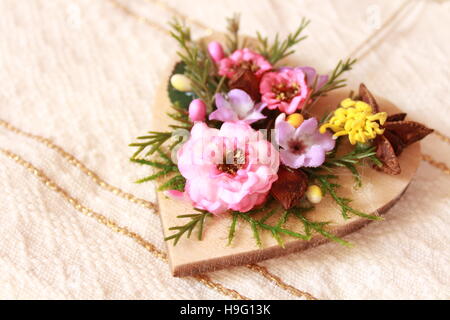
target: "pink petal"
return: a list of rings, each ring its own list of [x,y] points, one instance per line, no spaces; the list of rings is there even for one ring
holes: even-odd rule
[[[295,132],[295,128],[287,122],[285,120],[286,115],[284,114],[280,114],[276,119],[275,126],[275,130],[276,142],[282,147],[286,149],[288,148],[288,144],[289,140],[291,140],[294,135]]]
[[[231,108],[225,107],[221,107],[216,110],[210,113],[209,118],[209,120],[218,120],[224,122],[235,121],[239,120],[237,115]]]
[[[298,139],[303,136],[307,135],[311,135],[316,132],[318,123],[316,119],[317,118],[311,118],[306,120],[296,129],[294,139]]]
[[[301,71],[305,74],[306,80],[307,85],[310,87],[313,85],[315,78],[317,74],[315,69],[311,67],[307,66],[303,67],[299,67],[298,69],[303,70]]]
[[[244,118],[241,120],[249,124],[251,124],[262,119],[264,119],[267,117],[262,114],[263,113],[256,111],[254,111],[248,115]]]
[[[286,113],[289,114],[295,113],[296,110],[299,109],[299,106],[302,100],[302,97],[298,96],[297,96],[293,98],[286,109],[285,110]]]
[[[280,159],[282,163],[289,167],[296,169],[301,167],[304,166],[305,159],[305,155],[303,154],[298,155],[290,152],[289,150],[281,150],[280,153]]]
[[[327,82],[329,78],[329,76],[327,75],[322,75],[318,77],[318,81],[317,81],[315,90],[318,90],[324,86]]]
[[[329,132],[327,132],[323,134],[317,133],[316,134],[314,138],[314,142],[315,144],[319,144],[326,152],[333,150],[335,146],[335,139],[333,139],[332,134]]]
[[[208,44],[208,51],[211,57],[215,63],[217,63],[225,57],[225,55],[222,46],[219,42],[215,41],[213,41]]]
[[[306,167],[317,167],[321,165],[322,165],[325,160],[325,151],[322,147],[318,145],[314,145],[307,151],[306,156],[305,154],[306,158],[304,165]]]
[[[231,107],[237,114],[240,119],[244,118],[246,114],[250,112],[254,105],[254,103],[250,96],[244,91],[239,89],[234,89],[230,91],[229,91],[228,95],[229,103]]]

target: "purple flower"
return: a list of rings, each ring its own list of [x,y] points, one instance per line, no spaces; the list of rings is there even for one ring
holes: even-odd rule
[[[277,118],[275,124],[275,134],[276,140],[282,149],[280,149],[280,158],[282,163],[292,168],[309,167],[319,167],[325,160],[325,154],[333,149],[335,145],[335,141],[330,133],[321,134],[318,129],[318,123],[315,117],[304,121],[297,129],[284,120],[286,116],[283,112]]]
[[[314,82],[317,76],[317,83],[316,81],[315,91],[319,90],[321,88],[325,85],[329,78],[329,76],[327,75],[318,75],[316,71],[313,67],[306,66],[302,67],[294,67],[296,68],[288,67],[283,67],[279,69],[281,70],[285,69],[296,70],[301,70],[305,75],[307,87],[312,88],[314,84]]]
[[[215,101],[217,109],[209,115],[209,120],[218,120],[224,122],[234,122],[240,120],[248,124],[250,124],[262,119],[266,118],[261,112],[266,106],[266,104],[261,104],[255,105],[250,96],[245,91],[238,89],[230,90],[227,95],[219,94],[215,94]]]
[[[321,88],[325,85],[329,78],[328,75],[317,75],[317,73],[315,69],[311,67],[306,66],[304,67],[298,67],[305,73],[306,77],[307,85],[312,88],[314,84],[315,79],[317,76],[317,82],[315,87],[315,91],[319,90]]]

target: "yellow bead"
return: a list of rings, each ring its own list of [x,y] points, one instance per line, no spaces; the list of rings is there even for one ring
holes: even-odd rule
[[[321,202],[323,196],[322,191],[319,186],[315,185],[310,185],[307,190],[306,192],[306,196],[310,203],[317,204]]]
[[[170,82],[171,84],[176,90],[184,92],[187,92],[192,90],[191,83],[190,79],[186,76],[182,74],[175,74],[170,78]]]
[[[297,113],[293,113],[287,117],[286,121],[294,127],[297,128],[303,123],[304,119],[304,118],[301,114]]]

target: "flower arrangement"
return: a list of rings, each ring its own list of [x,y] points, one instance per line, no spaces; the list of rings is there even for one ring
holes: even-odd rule
[[[304,213],[319,205],[324,196],[329,195],[339,208],[344,219],[356,216],[372,220],[382,219],[379,215],[366,213],[351,207],[351,199],[339,196],[339,177],[335,173],[336,168],[346,168],[354,176],[356,189],[362,184],[359,168],[364,165],[392,175],[401,173],[398,157],[404,148],[428,135],[432,131],[419,123],[405,120],[406,114],[389,115],[381,110],[375,99],[365,85],[361,83],[358,95],[349,97],[341,101],[336,109],[321,119],[312,117],[310,111],[318,100],[331,91],[346,86],[343,75],[352,68],[356,60],[339,61],[331,75],[320,75],[311,66],[287,66],[279,63],[294,52],[293,47],[307,37],[302,35],[310,21],[303,19],[296,31],[283,40],[277,36],[273,43],[259,34],[253,44],[239,35],[239,17],[228,19],[228,32],[225,45],[217,41],[204,42],[192,40],[189,28],[176,21],[171,24],[173,37],[180,45],[178,53],[180,60],[176,65],[168,82],[168,93],[173,109],[168,114],[174,121],[165,132],[150,132],[130,145],[137,148],[130,161],[153,167],[155,172],[137,182],[160,179],[160,188],[168,197],[189,203],[197,210],[197,214],[181,215],[188,223],[169,228],[174,233],[165,238],[176,243],[184,236],[190,237],[195,230],[200,240],[206,227],[205,220],[231,216],[227,242],[232,243],[238,221],[248,225],[252,231],[257,245],[262,246],[260,233],[268,230],[282,247],[286,236],[308,241],[315,233],[345,245],[349,243],[327,231],[328,221],[316,221],[307,219]],[[285,224],[290,218],[299,220],[304,226],[304,232],[289,229]],[[345,143],[351,146],[351,152],[341,153],[339,147]],[[277,217],[275,224],[270,224],[267,219]]]

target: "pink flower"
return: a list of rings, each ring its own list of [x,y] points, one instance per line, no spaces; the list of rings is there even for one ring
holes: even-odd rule
[[[211,57],[215,63],[217,63],[222,59],[225,57],[225,56],[222,45],[218,42],[217,41],[213,41],[208,44],[208,52]]]
[[[272,65],[261,55],[254,52],[247,48],[235,51],[228,57],[220,60],[218,64],[219,68],[219,75],[229,77],[227,78],[232,78],[237,71],[241,69],[248,69],[252,71],[258,78],[262,76],[268,70],[272,69]]]
[[[204,122],[197,122],[193,126],[189,140],[178,150],[178,167],[181,173],[186,179],[186,183],[184,195],[178,192],[170,192],[166,193],[181,199],[184,198],[189,199],[196,208],[206,210],[215,214],[221,214],[229,210],[234,210],[242,212],[246,212],[263,203],[266,199],[272,184],[277,178],[277,173],[279,165],[279,156],[272,144],[265,139],[262,134],[254,130],[247,124],[243,122],[224,123],[220,129],[209,128]]]
[[[314,86],[314,90],[316,91],[322,88],[327,82],[330,76],[326,75],[318,75],[316,71],[313,67],[305,66],[303,67],[298,67],[294,69],[300,69],[305,75],[308,87],[311,88]],[[315,83],[316,81],[315,86],[314,85],[314,81]]]
[[[200,99],[194,99],[190,104],[188,109],[189,115],[189,119],[193,122],[200,121],[204,121],[206,116],[206,104]]]
[[[226,95],[220,94],[216,94],[215,98],[216,110],[209,114],[209,120],[218,120],[223,122],[242,121],[251,124],[259,120],[266,118],[261,112],[265,107],[267,105],[261,103],[255,106],[253,101],[249,95],[245,91],[238,89],[233,89]]]
[[[318,129],[318,121],[314,118],[306,119],[297,129],[284,120],[286,116],[283,112],[277,118],[275,124],[275,139],[282,149],[280,151],[280,158],[282,163],[292,168],[296,169],[302,167],[318,167],[324,163],[326,152],[333,150],[335,145],[335,141],[330,133],[321,134]]]
[[[308,100],[312,90],[307,86],[307,80],[305,74],[301,68],[297,68],[293,69],[289,68],[282,68],[281,70],[266,73],[262,78],[260,85],[260,92],[262,95],[262,102],[267,103],[269,109],[278,109],[282,112],[289,114],[291,114],[303,107]]]

